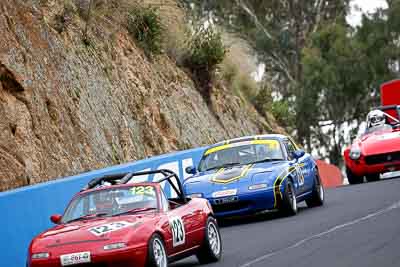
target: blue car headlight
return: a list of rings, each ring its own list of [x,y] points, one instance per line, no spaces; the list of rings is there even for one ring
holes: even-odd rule
[[[264,183],[262,184],[257,184],[251,185],[249,186],[249,190],[257,190],[264,189],[268,187],[268,184]]]
[[[253,175],[252,180],[252,186],[251,184],[248,188],[248,190],[258,190],[265,189],[271,187],[273,182],[270,177],[271,177],[271,172],[264,172],[262,173],[257,173]]]
[[[262,183],[260,184],[252,185],[247,188],[250,190],[257,190],[264,189],[268,187],[268,184],[266,183]]]

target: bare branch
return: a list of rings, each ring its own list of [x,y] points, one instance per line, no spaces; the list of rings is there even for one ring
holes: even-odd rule
[[[273,38],[272,36],[266,29],[259,21],[257,17],[254,13],[255,12],[251,11],[249,7],[241,0],[236,0],[236,2],[239,6],[241,8],[253,19],[253,21],[257,28],[261,30],[268,38],[272,40]]]

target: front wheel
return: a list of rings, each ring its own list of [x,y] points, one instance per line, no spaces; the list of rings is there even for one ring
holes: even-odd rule
[[[198,259],[201,264],[205,264],[219,261],[221,257],[222,251],[222,247],[221,238],[218,226],[216,220],[212,217],[208,217],[206,224],[204,241],[199,251],[196,255]]]
[[[353,173],[350,169],[346,167],[346,173],[349,184],[358,184],[363,183],[363,176],[358,176]]]
[[[311,194],[310,198],[309,198],[305,200],[308,207],[312,208],[313,207],[322,206],[324,203],[324,196],[325,198],[324,192],[324,188],[322,184],[321,180],[318,173],[317,173],[314,179],[314,185],[313,190]]]
[[[283,195],[282,205],[281,205],[280,209],[279,209],[282,214],[286,216],[292,216],[296,214],[297,214],[297,201],[295,192],[294,187],[291,181],[287,179],[287,181]]]
[[[167,267],[168,265],[168,261],[165,246],[163,241],[160,235],[154,233],[150,240],[148,246],[148,258],[147,262],[146,267]]]

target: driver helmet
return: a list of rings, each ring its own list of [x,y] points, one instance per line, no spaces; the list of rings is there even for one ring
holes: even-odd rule
[[[369,112],[367,116],[368,127],[372,127],[383,126],[385,123],[385,113],[380,110],[374,110],[370,112]]]

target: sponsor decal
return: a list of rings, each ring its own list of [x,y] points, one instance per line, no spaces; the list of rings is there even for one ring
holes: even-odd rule
[[[231,144],[227,143],[226,144],[214,147],[211,148],[206,151],[205,150],[204,156],[223,150],[234,147],[251,144],[263,144],[268,146],[272,149],[277,149],[275,148],[279,147],[279,141],[277,140],[269,139],[271,140],[265,139],[254,139],[256,140],[239,142]]]
[[[227,190],[217,191],[212,193],[212,196],[215,198],[231,196],[233,196],[237,194],[237,189],[229,189]]]

